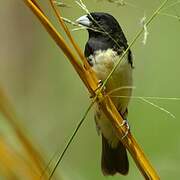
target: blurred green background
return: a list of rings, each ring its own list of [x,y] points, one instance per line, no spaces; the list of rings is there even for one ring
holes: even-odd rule
[[[70,64],[67,59],[59,49],[29,9],[24,5],[23,1],[8,0],[1,2],[0,13],[1,26],[0,31],[0,84],[7,92],[21,120],[19,123],[23,126],[26,133],[38,147],[47,161],[48,161],[57,150],[61,152],[76,125],[82,117],[90,102],[88,93],[86,89]],[[147,43],[143,45],[141,37],[132,48],[135,63],[134,76],[135,96],[180,97],[179,69],[180,63],[180,22],[175,18],[159,15],[148,28],[149,33]],[[180,125],[180,102],[167,100],[150,100],[153,102],[167,109],[175,115],[177,119],[174,119],[167,114],[152,106],[137,99],[133,99],[130,104],[129,111],[129,120],[132,133],[133,133],[163,180],[177,180],[180,175],[180,135],[179,131]],[[107,178],[102,175],[100,168],[101,138],[97,135],[93,118],[93,111],[91,111],[87,117],[86,121],[68,150],[60,166],[56,171],[66,180],[90,180],[94,179],[99,180],[103,180]],[[127,38],[130,42],[141,27],[140,20],[144,15],[148,18],[159,5],[162,1],[158,0],[146,1],[142,0],[132,1],[126,1],[130,4],[122,7],[105,1],[84,1],[90,11],[101,11],[111,13],[120,23],[125,33]],[[62,14],[65,17],[73,20],[86,13],[72,1],[63,1],[68,4],[72,8],[62,8]],[[108,180],[115,180],[122,179],[136,180],[143,179],[130,156],[130,169],[128,177],[121,176],[109,177]],[[72,33],[82,50],[87,39],[87,31],[77,31]],[[0,123],[1,123],[0,132],[13,139],[13,135],[2,117]],[[47,1],[43,1],[42,6],[53,21],[56,26],[57,24],[52,11]],[[180,4],[164,12],[176,15],[180,15]],[[170,4],[177,1],[169,1]]]

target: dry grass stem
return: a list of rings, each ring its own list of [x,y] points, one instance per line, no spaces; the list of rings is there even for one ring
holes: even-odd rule
[[[180,21],[180,16],[167,13],[161,13],[163,12],[159,13],[159,15],[161,15],[173,18],[178,19],[176,20]]]
[[[67,35],[70,41],[78,54],[84,65],[87,69],[90,69],[90,66],[86,60],[86,58],[85,58],[83,53],[82,52],[79,47],[74,40],[68,28],[61,17],[60,11],[57,10],[54,3],[53,4],[53,0],[49,0],[52,7],[54,11],[56,16],[60,23],[62,28],[63,28]]]
[[[39,177],[42,172],[45,165],[45,164],[44,160],[40,154],[35,148],[33,144],[31,142],[26,136],[22,129],[18,123],[18,119],[16,114],[10,102],[2,88],[0,88],[0,110],[1,112],[13,129],[18,139],[25,151],[26,155],[31,161],[33,165],[32,166],[37,169],[37,172],[39,172]]]
[[[141,18],[140,22],[144,29],[144,34],[142,42],[144,45],[146,44],[148,35],[149,33],[147,29],[147,26],[145,20],[146,22],[146,16],[144,15],[142,19]]]
[[[2,171],[4,177],[5,177],[8,179],[25,179],[27,178],[31,180],[35,180],[39,179],[39,176],[41,172],[37,171],[38,170],[34,167],[34,163],[29,162],[20,156],[21,155],[17,153],[16,150],[5,141],[5,137],[1,136],[0,137],[0,155],[1,153],[0,160],[0,167]]]
[[[115,5],[121,6],[125,6],[127,3],[126,4],[125,0],[106,0],[107,2],[117,4]]]
[[[171,4],[172,5],[166,6],[163,10],[163,11],[173,7],[179,4],[180,4],[180,1],[178,1]]]
[[[62,18],[64,22],[68,23],[74,26],[83,27],[85,27],[81,25],[76,23],[71,20],[64,17],[60,17]]]
[[[156,105],[156,104],[151,102],[143,97],[138,98],[145,102],[149,104],[162,111],[166,113],[172,117],[172,118],[176,118],[175,115],[170,112],[164,108],[158,105]]]
[[[67,4],[63,2],[55,1],[53,1],[53,3],[60,7],[71,8],[69,7],[72,7]]]
[[[121,7],[126,6],[127,6],[135,8],[137,8],[137,6],[124,0],[105,0],[106,1],[110,3],[113,3],[119,7],[119,6],[123,6]],[[104,1],[102,0],[100,0],[102,1]]]

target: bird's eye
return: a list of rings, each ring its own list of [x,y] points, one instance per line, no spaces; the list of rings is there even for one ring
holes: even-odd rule
[[[100,16],[96,16],[95,20],[98,21],[100,21],[101,17],[100,19]]]

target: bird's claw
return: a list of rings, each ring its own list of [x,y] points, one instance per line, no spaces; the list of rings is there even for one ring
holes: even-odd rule
[[[97,89],[101,88],[102,84],[103,86],[103,81],[102,80],[98,80],[98,88]]]

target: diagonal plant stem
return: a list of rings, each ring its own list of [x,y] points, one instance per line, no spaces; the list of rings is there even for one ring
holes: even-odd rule
[[[164,108],[160,106],[155,104],[156,103],[152,103],[152,102],[148,100],[143,97],[139,97],[139,99],[149,104],[162,111],[166,113],[173,118],[176,118],[175,115],[170,112]]]
[[[91,69],[88,69],[88,71],[85,71],[82,67],[82,66],[79,62],[76,55],[71,50],[69,46],[61,35],[60,35],[52,24],[46,16],[42,12],[32,1],[33,0],[23,0],[25,3],[32,11],[37,17],[50,35],[59,47],[67,57],[69,60],[70,58],[70,62],[76,71],[83,82],[86,86],[90,92],[91,94],[95,94],[94,91],[97,87],[98,81],[95,76]],[[89,75],[89,74],[91,74],[91,79]],[[91,83],[91,87],[90,85]]]
[[[159,13],[159,15],[166,16],[177,19],[179,22],[180,20],[180,16],[167,13]]]
[[[176,1],[178,2],[175,2],[164,8],[163,10],[165,10],[175,6],[178,4],[180,4],[180,1]]]
[[[82,52],[79,47],[74,40],[68,28],[64,22],[64,21],[61,17],[60,11],[57,10],[53,1],[54,0],[49,0],[52,8],[53,8],[54,11],[56,16],[60,23],[66,33],[66,34],[68,37],[73,46],[81,59],[85,66],[85,67],[89,69],[90,67],[90,66]]]
[[[45,15],[42,9],[38,3],[37,4],[36,0],[31,0],[34,5]]]
[[[65,154],[71,143],[76,135],[78,131],[82,125],[88,114],[92,107],[96,101],[96,98],[94,98],[94,99],[90,104],[84,114],[82,118],[78,123],[72,135],[68,141],[67,140],[67,144],[66,144],[64,149],[61,154],[58,158],[57,162],[56,162],[54,167],[51,173],[50,174],[49,178],[48,179],[50,180],[54,174],[55,172],[55,171],[63,158]]]
[[[4,90],[0,86],[0,111],[9,123],[13,129],[18,139],[21,143],[26,153],[32,162],[34,167],[36,167],[41,174],[45,164],[43,157],[42,156],[33,145],[31,141],[29,139],[25,134],[23,130],[18,123],[18,119],[17,115],[6,94]]]
[[[108,81],[110,77],[111,77],[113,73],[116,69],[122,60],[130,49],[140,36],[143,32],[144,31],[144,27],[143,26],[135,36],[134,38],[126,50],[125,50],[116,64],[113,68],[112,70],[104,81],[102,85],[101,90],[102,90]],[[144,24],[144,26],[148,27],[154,18],[157,17],[157,16],[161,10],[166,4],[168,1],[169,0],[165,0],[160,6],[152,15],[147,22],[147,23]]]

